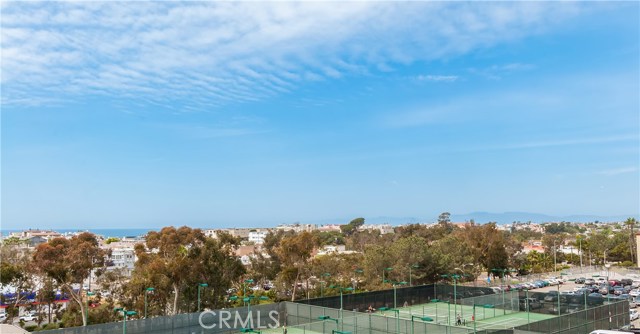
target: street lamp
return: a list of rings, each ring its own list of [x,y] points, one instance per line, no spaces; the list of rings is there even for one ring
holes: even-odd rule
[[[441,277],[446,278],[452,278],[454,282],[454,314],[457,314],[457,281],[460,277],[459,275],[455,274],[444,274],[446,275],[441,275]]]
[[[386,271],[390,271],[394,269],[390,267],[386,267],[388,268],[384,268],[382,274],[382,280],[383,286],[386,281],[385,278],[385,273]]]
[[[251,302],[255,297],[255,295],[250,295],[247,297],[243,298],[243,300],[246,304],[247,302],[247,310],[248,314],[250,314],[250,310]],[[257,299],[262,300],[269,300],[269,298],[265,296],[261,296]]]
[[[207,283],[199,283],[198,286],[198,305],[197,312],[200,312],[201,308],[201,300],[200,296],[201,288],[209,287]]]
[[[416,269],[420,267],[419,265],[415,264],[409,266],[409,286],[412,286],[412,269]]]
[[[86,304],[85,321],[86,325],[88,325],[89,321],[88,314],[89,316],[89,296],[92,296],[96,294],[90,291],[87,291],[86,294]]]
[[[122,313],[124,318],[123,325],[123,334],[126,334],[126,324],[127,318],[128,316],[132,316],[137,314],[137,312],[133,311],[128,311],[124,308],[114,308],[114,312],[121,313]]]
[[[508,272],[512,272],[516,270],[514,270],[499,268],[492,268],[491,271],[493,272],[497,272],[501,273],[502,287],[501,285],[502,297],[502,307],[504,311],[504,315],[506,315],[505,298],[505,291],[506,287],[505,280],[505,273]]]
[[[404,282],[394,282],[392,283],[394,292],[394,308],[397,308],[397,291],[396,289],[398,285],[405,285],[408,283],[403,281]]]
[[[343,316],[343,291],[353,291],[354,289],[350,287],[345,288],[339,286],[333,285],[329,287],[331,288],[335,288],[339,289],[340,293],[340,317],[342,320]]]
[[[473,328],[474,334],[477,333],[476,324],[477,320],[476,319],[476,311],[475,313],[476,306],[478,306],[484,308],[494,308],[494,305],[490,304],[475,304],[474,302],[473,307]]]
[[[246,288],[247,284],[255,283],[253,279],[246,279],[245,281],[244,279],[243,290],[243,302],[245,298],[246,300]]]
[[[338,319],[332,318],[329,316],[325,315],[317,317],[320,320],[322,320],[323,324],[322,323],[323,327],[322,333],[326,332],[325,331],[325,321],[334,321],[336,324],[336,330],[338,327]]]
[[[148,293],[152,293],[155,289],[153,287],[149,287],[145,289],[144,296],[144,307],[145,305],[144,312],[144,317],[146,320],[147,316],[147,297]]]
[[[423,321],[429,322],[433,322],[433,319],[429,317],[424,317],[413,315],[411,315],[411,334],[414,334],[414,319],[419,319]],[[426,334],[426,330],[425,329],[425,334]]]
[[[381,307],[378,310],[382,312],[387,311],[391,311],[395,313],[396,315],[396,333],[399,333],[399,312],[401,311],[395,308]]]

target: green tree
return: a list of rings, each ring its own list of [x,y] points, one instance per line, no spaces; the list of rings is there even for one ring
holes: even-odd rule
[[[352,220],[347,224],[345,225],[341,225],[340,228],[342,232],[345,236],[349,236],[353,234],[357,231],[360,226],[364,225],[365,221],[365,219],[360,217],[361,218],[356,218]]]
[[[310,271],[307,265],[311,257],[312,252],[316,243],[311,233],[307,232],[303,232],[295,235],[284,237],[276,251],[282,263],[282,272],[278,275],[286,290],[292,286],[291,301],[295,300],[299,282],[301,281],[305,273],[310,274]]]
[[[82,286],[83,281],[88,278],[89,274],[96,268],[102,267],[104,263],[105,251],[100,248],[95,235],[86,232],[75,236],[70,239],[60,238],[55,238],[48,242],[38,245],[33,256],[33,265],[36,269],[50,278],[77,303],[81,313],[79,315],[82,319],[82,324],[86,327],[86,319],[82,315],[86,310],[83,302],[82,291],[77,291],[73,289],[73,285],[78,285]]]

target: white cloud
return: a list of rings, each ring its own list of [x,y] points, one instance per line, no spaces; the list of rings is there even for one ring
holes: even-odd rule
[[[626,167],[616,168],[604,170],[597,172],[597,174],[608,176],[613,176],[622,174],[633,173],[638,172],[638,167],[634,167],[632,166],[630,167]]]
[[[420,81],[443,82],[453,82],[459,79],[459,77],[455,75],[420,75],[415,78]]]
[[[23,104],[30,99],[34,101],[49,99],[53,96],[78,97],[96,94],[115,98],[153,101],[158,104],[179,100],[195,108],[206,108],[230,103],[259,100],[290,92],[308,81],[330,80],[351,75],[368,75],[370,71],[385,71],[420,60],[429,60],[460,55],[475,49],[513,40],[548,29],[577,13],[582,5],[574,3],[508,3],[480,4],[431,2],[427,3],[349,2],[304,3],[214,2],[17,2],[2,2],[2,65],[3,103]],[[433,81],[454,81],[454,76],[433,76],[427,79]]]

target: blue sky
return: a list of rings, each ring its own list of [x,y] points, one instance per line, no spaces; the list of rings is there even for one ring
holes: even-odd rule
[[[640,199],[639,3],[465,2],[236,3],[188,2],[2,2],[2,229],[29,227],[84,228],[156,227],[171,224],[202,226],[241,226],[385,216],[432,218],[445,210],[453,213],[522,211],[558,215],[638,215]]]

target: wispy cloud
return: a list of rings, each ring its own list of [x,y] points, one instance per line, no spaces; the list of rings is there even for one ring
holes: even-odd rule
[[[548,29],[579,12],[584,5],[575,3],[479,4],[431,2],[427,3],[351,2],[344,3],[173,2],[2,2],[2,67],[3,103],[36,104],[53,96],[65,99],[95,95],[162,105],[175,101],[202,110],[239,102],[256,101],[291,92],[308,82],[327,80],[353,75],[366,75],[415,62],[451,57],[519,38]],[[456,81],[457,77],[431,75],[426,80],[442,82]],[[514,70],[519,66],[512,64],[496,71]],[[415,27],[425,27],[418,34]]]
[[[419,75],[415,78],[419,81],[443,82],[453,82],[459,79],[459,77],[455,75]]]
[[[531,141],[490,146],[481,147],[475,149],[482,150],[499,150],[522,149],[529,149],[564,146],[578,145],[599,144],[628,141],[638,141],[638,135],[630,134],[625,135],[603,136],[598,137],[578,138],[559,139],[535,141]]]
[[[500,79],[505,76],[510,75],[516,72],[528,71],[536,68],[533,64],[513,63],[508,64],[498,65],[493,65],[489,67],[483,68],[470,68],[469,71],[470,73],[482,76],[487,78],[496,80]]]
[[[599,171],[598,170],[597,174],[608,176],[613,176],[622,174],[633,173],[638,172],[638,167],[635,167],[631,166],[629,167],[623,167],[610,169]]]

